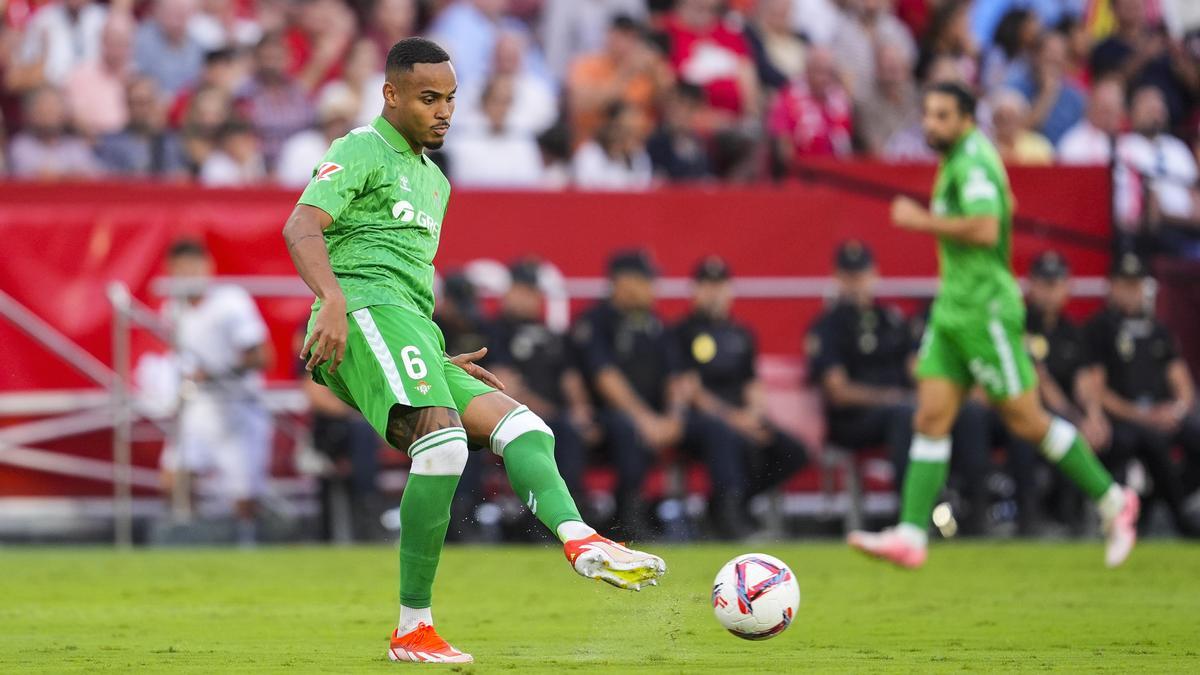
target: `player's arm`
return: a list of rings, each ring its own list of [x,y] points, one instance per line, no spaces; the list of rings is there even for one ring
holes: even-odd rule
[[[323,232],[332,222],[332,216],[322,209],[305,204],[297,204],[283,229],[283,235],[296,270],[321,303],[312,331],[302,349],[301,356],[306,357],[306,369],[311,370],[322,362],[330,361],[330,371],[335,372],[344,355],[348,329],[346,314],[346,300],[331,266]]]
[[[915,200],[901,195],[893,201],[891,209],[891,218],[896,225],[902,228],[951,238],[969,244],[981,246],[993,246],[999,241],[1000,221],[999,216],[992,214],[971,215],[956,217],[935,215]]]
[[[1183,359],[1177,357],[1168,363],[1167,378],[1173,397],[1171,405],[1176,416],[1181,420],[1191,411],[1195,403],[1195,392],[1194,385],[1186,364]]]

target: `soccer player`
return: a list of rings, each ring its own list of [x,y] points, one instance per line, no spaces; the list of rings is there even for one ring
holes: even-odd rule
[[[289,218],[283,232],[295,267],[316,296],[302,355],[314,379],[361,412],[390,445],[409,454],[413,461],[400,506],[400,617],[387,654],[392,661],[471,663],[473,657],[450,646],[435,632],[431,613],[432,587],[447,528],[451,502],[468,454],[468,440],[501,456],[515,493],[563,543],[567,559],[579,574],[633,590],[656,583],[666,569],[662,558],[626,548],[600,536],[583,522],[555,464],[553,432],[537,415],[499,391],[504,385],[476,363],[487,349],[451,358],[444,353],[444,338],[432,321],[434,258],[450,192],[449,182],[423,152],[441,147],[455,107],[456,77],[447,53],[432,41],[409,37],[394,45],[387,56],[381,117],[333,142]]]
[[[1105,564],[1116,567],[1127,558],[1135,542],[1139,501],[1135,491],[1117,485],[1073,424],[1046,411],[1038,397],[1034,365],[1022,345],[1025,311],[1020,290],[1011,270],[1012,200],[1006,173],[994,147],[974,125],[975,97],[959,83],[939,83],[927,89],[923,97],[923,126],[927,141],[942,157],[929,210],[911,198],[899,197],[892,202],[891,218],[898,227],[937,236],[941,284],[918,355],[916,371],[918,404],[914,417],[915,435],[909,450],[910,462],[902,487],[900,525],[879,533],[851,532],[847,540],[852,547],[904,567],[920,567],[926,559],[926,533],[932,509],[945,480],[951,448],[950,429],[969,389],[976,384],[983,388],[1013,435],[1034,444],[1098,505],[1107,538]]]

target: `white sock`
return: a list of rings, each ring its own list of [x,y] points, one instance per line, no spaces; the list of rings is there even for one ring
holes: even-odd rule
[[[927,532],[909,523],[899,523],[896,527],[894,532],[912,546],[923,548],[927,547]]]
[[[1114,483],[1100,498],[1097,502],[1097,506],[1104,523],[1108,523],[1117,517],[1124,508],[1125,504],[1125,496],[1122,487],[1118,484]]]
[[[403,635],[414,629],[420,623],[424,623],[432,627],[433,623],[431,608],[412,608],[402,605],[398,625],[398,634]]]
[[[580,521],[566,521],[557,527],[556,534],[561,542],[585,538],[597,533],[596,530]]]

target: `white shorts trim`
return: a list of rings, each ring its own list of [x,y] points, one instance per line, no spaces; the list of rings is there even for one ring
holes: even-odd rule
[[[404,405],[410,405],[410,401],[405,391],[401,377],[396,364],[368,308],[362,308],[351,313],[363,333],[364,337],[380,365],[388,385],[399,404]]]

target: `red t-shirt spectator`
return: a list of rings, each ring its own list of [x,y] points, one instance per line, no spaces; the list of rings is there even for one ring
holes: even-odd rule
[[[749,60],[749,48],[742,33],[731,29],[722,21],[715,22],[708,29],[697,29],[683,24],[672,16],[666,21],[665,29],[670,41],[670,60],[675,73],[684,81],[704,88],[710,105],[716,108],[737,113],[742,112],[743,104],[739,81],[739,71]]]
[[[807,85],[802,82],[793,82],[781,91],[773,103],[768,114],[768,127],[773,137],[790,139],[795,156],[830,156],[841,157],[850,155],[852,151],[852,107],[848,96],[840,87],[828,89],[823,101],[812,95]]]

